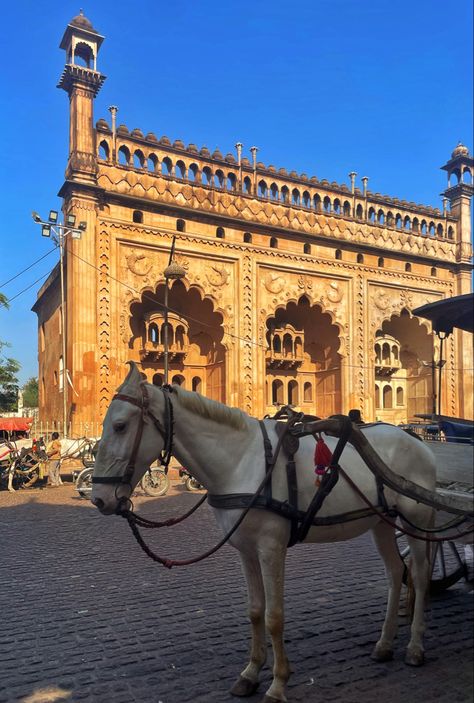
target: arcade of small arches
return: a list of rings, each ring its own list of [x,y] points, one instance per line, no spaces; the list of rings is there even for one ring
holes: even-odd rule
[[[271,202],[299,207],[319,213],[369,222],[374,225],[396,229],[432,237],[454,239],[455,233],[454,226],[450,224],[446,229],[444,224],[433,220],[405,215],[390,209],[378,208],[371,206],[367,209],[359,202],[354,209],[350,199],[339,197],[332,197],[316,192],[312,189],[301,190],[296,187],[290,189],[286,184],[280,187],[274,182],[269,182],[264,179],[258,181],[254,193],[253,179],[247,175],[242,180],[242,192]],[[232,171],[225,171],[220,168],[214,170],[207,166],[201,169],[196,163],[186,164],[181,158],[174,163],[168,155],[160,161],[156,154],[150,153],[146,156],[140,148],[132,153],[126,145],[120,145],[117,152],[119,165],[160,175],[164,177],[214,188],[232,193],[239,192],[238,176]],[[100,160],[108,162],[110,158],[110,148],[108,140],[104,139],[99,142],[98,155]]]

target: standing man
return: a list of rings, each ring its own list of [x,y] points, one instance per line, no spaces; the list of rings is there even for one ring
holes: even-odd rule
[[[57,487],[61,485],[60,472],[61,443],[60,441],[58,432],[53,432],[51,439],[47,446],[46,451],[48,458],[48,468],[49,482],[52,487]]]

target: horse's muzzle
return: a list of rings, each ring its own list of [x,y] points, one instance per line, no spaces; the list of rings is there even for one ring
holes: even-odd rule
[[[116,505],[111,506],[107,506],[107,504],[100,498],[96,497],[91,500],[92,504],[104,515],[112,515],[116,513]]]

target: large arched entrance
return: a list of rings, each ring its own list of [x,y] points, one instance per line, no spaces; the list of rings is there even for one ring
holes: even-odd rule
[[[338,351],[340,344],[338,327],[332,323],[330,315],[323,312],[320,306],[311,304],[307,297],[303,295],[297,303],[291,302],[284,308],[278,308],[273,316],[267,320],[267,348],[265,360],[266,376],[266,413],[272,413],[282,405],[288,404],[302,411],[324,417],[341,411],[341,357]]]
[[[175,281],[169,292],[168,340],[169,346],[169,379],[171,383],[177,383],[190,390],[194,390],[215,400],[225,402],[226,364],[226,351],[222,341],[224,333],[221,314],[214,310],[212,302],[208,298],[203,299],[198,289],[191,287],[188,291],[181,281]],[[132,335],[130,346],[134,351],[134,357],[140,361],[142,371],[146,376],[148,381],[161,386],[164,380],[164,334],[165,324],[163,311],[164,291],[164,284],[160,284],[154,293],[150,292],[143,293],[141,301],[131,304],[131,322]]]
[[[431,412],[433,403],[433,388],[431,370],[431,364],[433,357],[433,338],[424,325],[416,318],[411,317],[408,311],[404,309],[399,315],[395,315],[383,323],[381,329],[377,331],[375,341],[375,398],[376,418],[396,424],[416,420],[415,415]]]

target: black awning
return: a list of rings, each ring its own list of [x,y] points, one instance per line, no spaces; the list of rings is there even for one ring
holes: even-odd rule
[[[442,300],[419,307],[413,310],[414,315],[425,318],[431,321],[435,332],[443,332],[449,335],[455,327],[469,332],[474,332],[474,294],[470,293]]]

